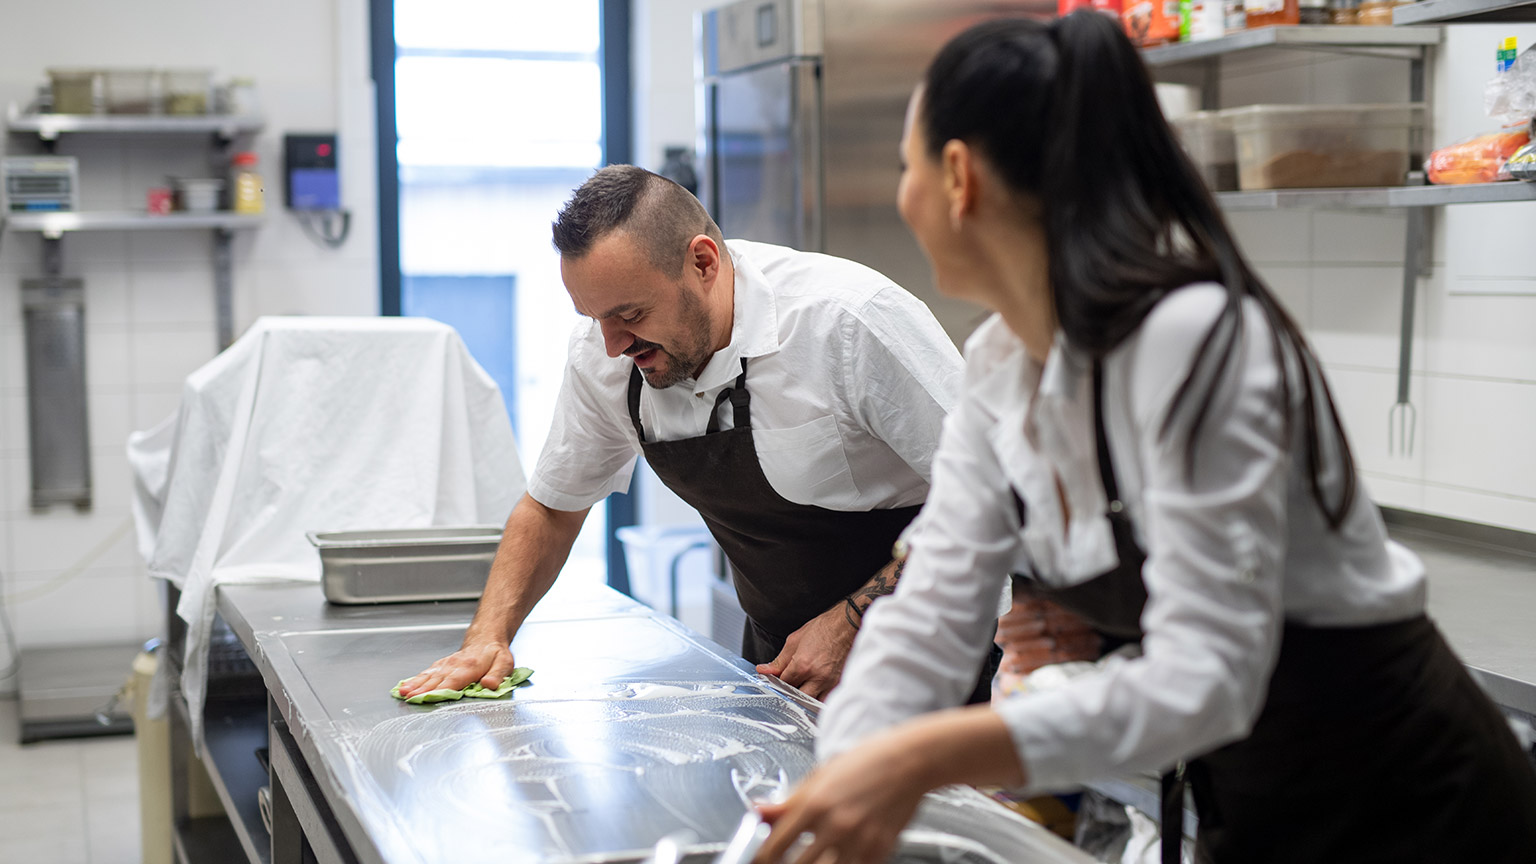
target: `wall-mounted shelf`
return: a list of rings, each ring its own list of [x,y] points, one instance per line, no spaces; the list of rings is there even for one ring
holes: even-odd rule
[[[1536,201],[1536,184],[1517,182],[1501,182],[1484,184],[1371,188],[1295,189],[1218,193],[1216,197],[1225,211],[1241,211],[1289,209],[1330,209],[1337,210],[1434,207],[1450,205],[1527,201]]]
[[[1309,25],[1305,26],[1275,26],[1243,31],[1214,39],[1149,48],[1142,51],[1143,60],[1151,67],[1163,67],[1208,60],[1236,53],[1268,48],[1307,49],[1375,53],[1405,49],[1417,54],[1427,47],[1440,45],[1443,37],[1442,30],[1432,27],[1414,28]],[[1444,0],[1444,2],[1464,2],[1464,0]]]
[[[78,115],[35,113],[24,113],[13,102],[8,109],[6,122],[9,132],[33,133],[45,141],[53,141],[63,133],[124,135],[141,134],[210,134],[226,140],[244,134],[260,131],[264,125],[263,117],[255,115],[205,115],[187,116],[165,115]]]
[[[1440,0],[1420,0],[1420,2],[1399,6],[1393,10],[1393,25],[1445,23],[1478,23],[1531,22],[1536,21],[1536,0]]]
[[[0,219],[4,230],[40,233],[52,240],[67,232],[88,231],[154,231],[211,229],[230,231],[256,228],[262,224],[264,216],[257,214],[239,214],[226,212],[153,214],[129,211],[104,211],[100,212],[71,212],[11,213]]]

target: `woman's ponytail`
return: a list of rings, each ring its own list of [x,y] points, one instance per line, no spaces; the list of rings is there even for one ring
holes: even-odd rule
[[[1115,21],[1095,11],[1082,9],[1048,24],[1024,19],[989,20],[958,35],[938,53],[925,78],[921,111],[927,151],[936,157],[947,140],[960,139],[979,149],[1011,187],[1040,201],[1049,252],[1049,276],[1059,324],[1073,346],[1102,358],[1132,334],[1162,297],[1194,282],[1217,282],[1227,289],[1226,308],[1199,345],[1192,368],[1176,392],[1161,434],[1169,434],[1175,417],[1190,412],[1186,465],[1193,467],[1196,444],[1214,396],[1214,383],[1243,336],[1242,302],[1252,298],[1265,315],[1281,376],[1280,406],[1290,434],[1292,394],[1299,390],[1302,440],[1315,498],[1332,526],[1340,525],[1356,497],[1355,465],[1317,361],[1301,331],[1243,257],[1215,201],[1161,113],[1151,80],[1137,51]],[[1323,490],[1322,434],[1338,441],[1339,486],[1333,495]]]

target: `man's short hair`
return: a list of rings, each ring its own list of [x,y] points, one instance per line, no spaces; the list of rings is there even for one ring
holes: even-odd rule
[[[669,274],[679,274],[684,267],[689,240],[703,233],[724,247],[721,231],[696,197],[677,183],[647,170],[631,165],[613,165],[602,168],[578,188],[559,213],[552,226],[553,244],[563,257],[579,259],[587,254],[596,242],[615,230],[624,230],[633,235],[645,251],[649,263],[657,270]]]

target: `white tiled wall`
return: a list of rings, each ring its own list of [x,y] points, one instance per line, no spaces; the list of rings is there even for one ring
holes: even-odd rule
[[[1528,443],[1536,423],[1536,245],[1529,242],[1536,223],[1536,204],[1453,207],[1430,211],[1432,272],[1418,283],[1410,399],[1417,412],[1412,454],[1388,451],[1389,412],[1395,400],[1406,215],[1400,212],[1293,212],[1233,214],[1231,220],[1246,250],[1305,327],[1326,367],[1370,492],[1383,504],[1536,532],[1536,452]],[[1221,92],[1226,105],[1254,102],[1393,102],[1407,97],[1406,63],[1352,58],[1311,59],[1299,56],[1230,67]],[[1496,38],[1517,34],[1523,47],[1536,40],[1536,26],[1465,25],[1451,28],[1433,66],[1431,147],[1497,128],[1482,109],[1482,86],[1490,75]]]
[[[233,241],[236,333],[262,314],[376,314],[378,305],[372,95],[367,66],[367,3],[362,0],[282,0],[254,5],[223,0],[152,0],[133,4],[86,0],[64,4],[9,4],[0,16],[0,104],[27,99],[49,66],[184,66],[212,68],[218,81],[242,74],[255,77],[268,126],[252,141],[266,185],[267,218],[262,227]],[[65,275],[85,280],[87,379],[94,503],[88,513],[61,506],[40,513],[30,509],[26,383],[19,281],[42,275],[38,237],[9,232],[0,238],[0,588],[22,647],[139,640],[159,632],[162,613],[154,584],[144,576],[129,525],[130,476],[123,451],[128,433],[152,425],[176,410],[182,379],[216,353],[211,233],[70,234],[63,242]],[[205,176],[219,168],[210,161],[210,142],[201,138],[82,139],[65,137],[58,151],[80,158],[82,209],[138,209],[148,186],[162,185],[167,174]],[[351,238],[337,251],[313,243],[282,207],[280,147],[284,132],[337,131],[345,205],[354,211]],[[11,134],[0,145],[9,153],[37,152],[37,142]],[[0,682],[0,694],[14,688],[14,680]],[[0,667],[11,659],[0,647]]]

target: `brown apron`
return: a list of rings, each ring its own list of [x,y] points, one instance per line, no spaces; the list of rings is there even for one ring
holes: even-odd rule
[[[698,511],[732,565],[734,586],[749,623],[743,636],[742,655],[753,664],[770,662],[778,655],[788,636],[811,619],[841,603],[891,560],[893,543],[920,510],[920,506],[864,511],[841,511],[790,502],[775,491],[763,473],[752,435],[749,392],[746,386],[747,360],[743,358],[741,376],[719,394],[704,435],[672,441],[647,441],[638,411],[644,376],[633,368],[628,389],[629,413],[647,461],[662,482]],[[974,697],[985,701],[1001,652],[995,648],[983,666]],[[719,429],[719,411],[727,400],[732,406],[733,428]]]
[[[1196,860],[1221,864],[1325,862],[1510,862],[1536,862],[1536,773],[1497,708],[1473,681],[1429,619],[1421,615],[1405,621],[1358,627],[1316,627],[1287,622],[1264,706],[1249,737],[1193,758],[1163,780],[1163,823],[1182,825],[1183,780],[1189,781],[1199,821]],[[1147,596],[1141,572],[1146,557],[1136,543],[1119,495],[1103,421],[1102,370],[1095,362],[1093,376],[1098,461],[1120,565],[1080,585],[1054,589],[1028,576],[1014,576],[1018,588],[1061,604],[1115,640],[1140,640],[1140,615]],[[1178,862],[1180,833],[1164,839],[1163,862]]]

